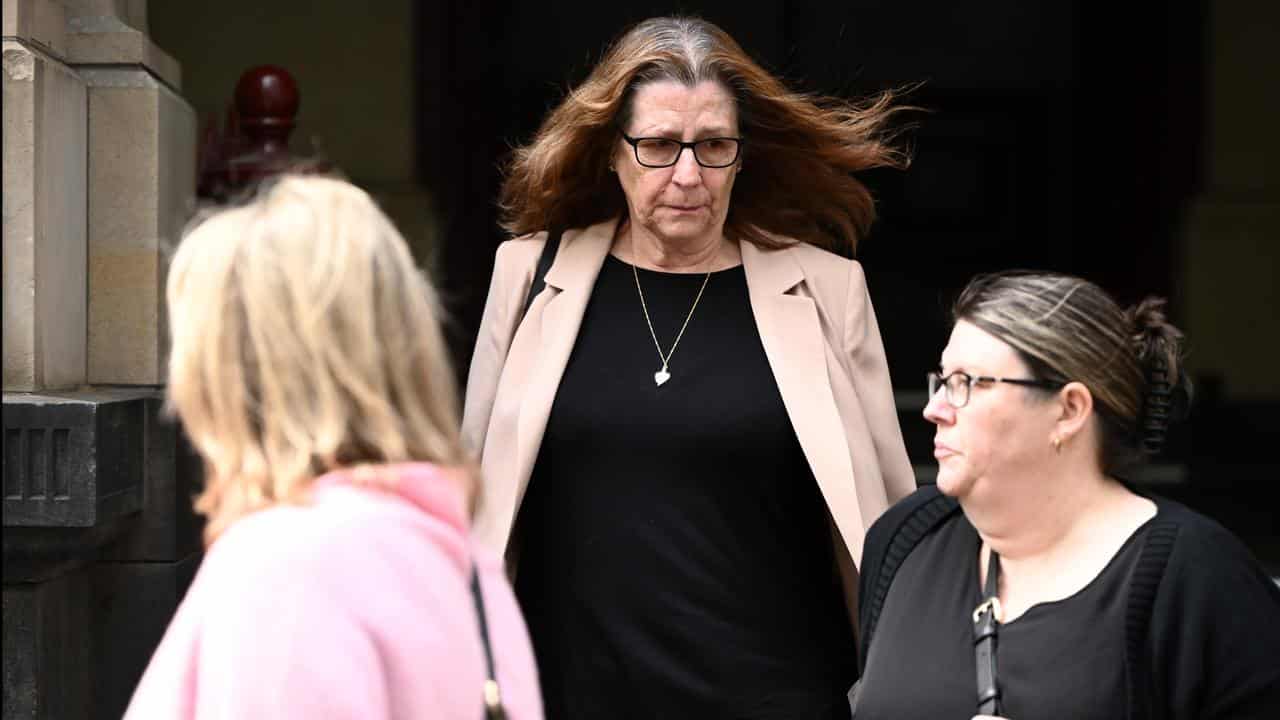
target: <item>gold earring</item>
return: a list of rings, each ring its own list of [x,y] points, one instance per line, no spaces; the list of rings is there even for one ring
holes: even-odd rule
[[[1057,436],[1054,436],[1051,441],[1056,453],[1061,451],[1062,441],[1061,437]]]

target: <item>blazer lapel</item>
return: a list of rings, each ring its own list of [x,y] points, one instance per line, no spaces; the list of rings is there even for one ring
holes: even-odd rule
[[[766,251],[744,241],[741,250],[751,304],[764,349],[800,445],[839,530],[847,539],[860,537],[863,530],[860,525],[861,516],[847,440],[829,379],[827,343],[821,327],[817,306],[810,296],[790,292],[805,281],[804,271],[789,250]]]
[[[588,227],[580,232],[566,231],[556,258],[545,277],[548,289],[556,294],[542,307],[540,328],[540,339],[520,405],[517,424],[516,505],[518,509],[528,483],[546,427],[554,398],[577,337],[583,316],[602,265],[612,245],[617,220],[611,220]]]

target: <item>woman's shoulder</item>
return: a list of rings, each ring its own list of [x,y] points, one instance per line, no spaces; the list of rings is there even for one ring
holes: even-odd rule
[[[1170,695],[1169,706],[1186,709],[1185,717],[1274,717],[1274,709],[1280,700],[1280,663],[1274,650],[1280,643],[1280,590],[1240,539],[1219,523],[1176,502],[1155,498],[1159,510],[1148,533],[1147,550],[1159,548],[1168,555],[1163,572],[1157,573],[1152,553],[1145,556],[1135,566],[1129,600],[1129,616],[1139,604],[1144,586],[1152,590],[1149,644],[1153,666]]]
[[[1157,514],[1153,520],[1152,533],[1149,544],[1163,543],[1165,547],[1160,549],[1168,554],[1165,576],[1161,585],[1176,588],[1175,594],[1187,598],[1204,594],[1223,596],[1248,588],[1256,588],[1276,609],[1280,610],[1280,590],[1267,574],[1259,561],[1239,537],[1216,521],[1177,502],[1156,497]]]
[[[1214,519],[1194,510],[1179,502],[1156,496],[1151,496],[1158,509],[1153,522],[1164,524],[1174,535],[1174,549],[1182,554],[1204,558],[1231,556],[1252,557],[1251,553],[1237,536]]]
[[[896,502],[876,520],[866,534],[862,558],[859,568],[860,627],[863,634],[861,658],[865,658],[869,639],[898,568],[926,536],[951,522],[961,515],[958,511],[958,504],[954,499],[942,494],[934,485],[926,485]]]
[[[466,536],[447,521],[428,515],[399,498],[379,490],[352,486],[323,488],[321,497],[305,504],[275,506],[244,517],[227,530],[210,549],[204,562],[212,574],[237,576],[239,583],[288,582],[300,588],[331,591],[335,588],[320,588],[339,576],[347,583],[362,577],[364,582],[376,582],[398,569],[387,565],[390,559],[409,552],[422,567],[439,566],[460,567],[466,563]]]
[[[502,266],[513,265],[518,266],[531,265],[540,254],[548,238],[548,232],[544,230],[512,238],[504,241],[498,246],[495,257],[495,266]]]
[[[872,528],[880,527],[881,531],[895,528],[922,511],[932,513],[938,511],[948,513],[959,505],[954,498],[947,497],[934,484],[926,484],[919,487],[913,492],[894,503],[872,524]]]
[[[805,270],[807,275],[817,275],[843,278],[855,273],[861,276],[863,267],[859,261],[809,243],[788,238],[776,237],[785,245],[776,251],[790,254]]]
[[[367,488],[332,488],[327,501],[310,506],[277,506],[238,520],[210,549],[188,595],[194,626],[217,657],[238,657],[239,650],[224,646],[226,642],[255,637],[267,646],[307,648],[320,652],[346,652],[345,647],[372,641],[418,646],[468,618],[466,579],[470,565],[467,535]],[[405,623],[406,617],[435,616],[441,623]],[[317,635],[316,627],[329,629]]]
[[[531,274],[552,232],[545,229],[509,239],[500,244],[496,253],[495,266],[498,271],[510,268],[521,268]],[[606,248],[611,244],[615,227],[618,222],[618,218],[610,218],[590,225],[563,229],[557,233],[560,247]]]
[[[884,555],[890,544],[896,541],[902,542],[905,534],[905,542],[912,545],[955,515],[959,506],[955,500],[943,494],[933,485],[925,485],[895,503],[873,522],[867,533],[864,548],[864,558],[871,561]]]
[[[260,690],[268,695],[263,702],[315,703],[367,698],[359,689],[370,688],[394,698],[430,698],[433,703],[450,692],[433,690],[455,669],[478,687],[469,668],[480,666],[479,652],[462,651],[474,645],[474,609],[467,585],[469,542],[464,531],[458,534],[459,553],[449,548],[450,533],[432,525],[433,518],[376,489],[346,486],[330,488],[325,498],[311,505],[277,506],[246,516],[229,528],[211,548],[183,604],[183,629],[170,643],[173,653],[188,655],[187,667],[202,667],[213,680],[202,687],[201,701],[241,708]],[[227,693],[220,684],[236,684],[242,679],[254,688],[246,696]],[[417,672],[427,672],[410,691],[396,681]]]
[[[788,244],[775,250],[761,250],[765,256],[773,255],[781,262],[792,262],[799,268],[809,293],[824,311],[832,316],[838,328],[843,326],[843,321],[862,316],[862,310],[867,298],[865,273],[860,262],[808,243],[778,237]]]

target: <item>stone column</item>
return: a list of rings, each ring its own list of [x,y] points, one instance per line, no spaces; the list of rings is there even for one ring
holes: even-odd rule
[[[171,88],[146,69],[82,66],[81,73],[88,85],[90,123],[88,137],[89,178],[88,379],[92,384],[157,385],[164,383],[165,352],[164,283],[168,254],[176,245],[185,222],[194,208],[196,120],[191,108]]]
[[[74,717],[89,714],[88,645],[79,641],[88,635],[87,573],[74,562],[68,571],[58,563],[55,578],[39,578],[48,555],[39,551],[57,542],[43,531],[21,527],[23,510],[58,502],[65,464],[37,462],[66,447],[70,428],[24,428],[10,421],[10,399],[23,403],[35,390],[76,388],[86,380],[86,217],[87,95],[84,80],[67,63],[64,7],[48,0],[4,0],[3,9],[3,384],[5,405],[4,464],[3,704],[6,718]],[[26,560],[29,572],[17,572]]]
[[[198,564],[200,527],[189,505],[200,473],[176,426],[161,414],[166,342],[163,294],[166,261],[194,202],[195,116],[179,93],[179,67],[148,39],[145,0],[4,0],[4,544],[4,718],[118,717]]]
[[[65,61],[66,38],[62,28],[62,7],[48,0],[5,0],[3,16],[3,388],[5,392],[73,388],[86,382],[86,214],[87,97],[84,79]]]
[[[88,383],[155,386],[163,383],[166,329],[163,310],[163,292],[167,253],[177,244],[183,225],[194,209],[196,120],[192,107],[177,93],[182,79],[176,62],[151,42],[146,33],[146,3],[142,0],[66,0],[67,40],[71,63],[76,66],[88,87],[89,256],[88,261]]]

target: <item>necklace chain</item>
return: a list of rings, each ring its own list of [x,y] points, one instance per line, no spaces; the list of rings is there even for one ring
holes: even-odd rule
[[[651,321],[641,286],[636,265],[632,263],[633,274],[647,325],[662,363],[661,373],[666,373],[669,361],[683,335],[708,283],[712,272],[708,271],[698,293],[670,350],[664,354]],[[658,381],[659,385],[666,380]]]

